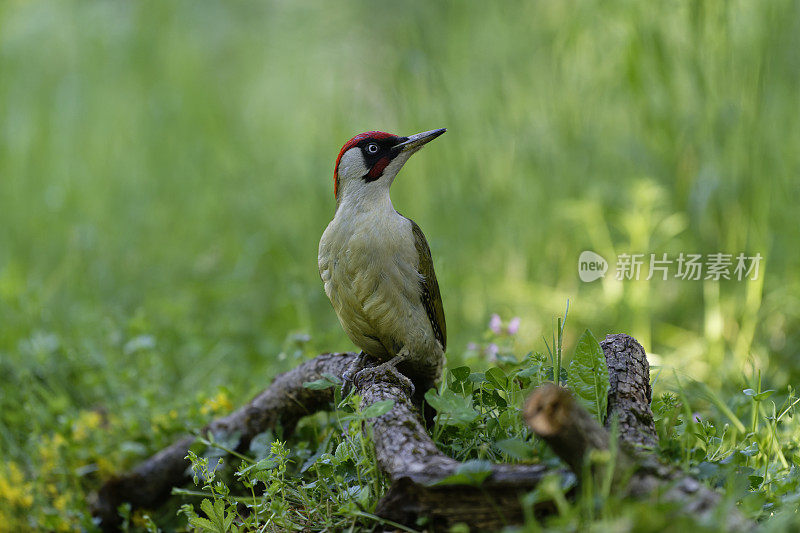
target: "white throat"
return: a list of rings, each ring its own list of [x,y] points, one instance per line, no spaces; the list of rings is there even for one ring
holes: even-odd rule
[[[357,183],[352,183],[349,191],[342,190],[338,203],[335,217],[360,214],[365,213],[375,213],[392,214],[396,212],[393,206],[390,196],[389,186],[380,186],[375,182],[369,183],[365,183],[361,180],[363,185],[356,187]]]
[[[359,149],[355,148],[349,150],[343,154],[338,167],[339,175],[339,189],[337,205],[337,214],[344,205],[348,210],[367,211],[373,210],[394,212],[389,193],[390,188],[397,174],[410,157],[411,153],[403,153],[394,158],[386,167],[380,177],[372,181],[367,181],[363,178],[369,171],[365,164]]]

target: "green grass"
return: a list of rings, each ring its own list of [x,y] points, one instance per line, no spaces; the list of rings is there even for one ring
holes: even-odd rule
[[[2,2],[0,10],[0,447],[8,490],[0,513],[20,515],[23,506],[31,528],[78,524],[90,529],[84,498],[108,472],[126,468],[214,413],[245,401],[277,374],[316,352],[351,349],[322,290],[316,267],[317,241],[333,212],[332,169],[338,148],[354,133],[374,128],[405,134],[445,126],[449,132],[413,158],[392,187],[395,207],[421,225],[431,244],[448,320],[450,368],[487,365],[466,343],[480,340],[490,313],[522,317],[514,353],[542,350],[569,298],[571,311],[563,342],[568,354],[582,331],[630,333],[642,342],[658,369],[657,392],[681,390],[680,402],[724,425],[723,406],[742,417],[757,378],[781,395],[800,380],[800,215],[795,205],[800,185],[800,62],[800,4],[793,2],[614,2],[411,2],[407,4],[263,2],[256,5],[184,2]],[[758,282],[665,281],[579,282],[577,256],[589,248],[611,260],[619,253],[761,253],[765,258]],[[679,438],[687,466],[699,442],[693,432]],[[781,445],[794,449],[799,437],[795,426],[779,433]],[[758,468],[783,462],[759,450]],[[764,416],[771,413],[771,398],[759,404]],[[755,434],[768,438],[762,423]]]

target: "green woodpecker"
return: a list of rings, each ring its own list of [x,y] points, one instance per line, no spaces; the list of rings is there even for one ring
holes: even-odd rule
[[[445,128],[403,137],[377,131],[370,131],[355,136],[343,146],[336,161],[334,175],[335,215],[323,234],[319,244],[318,265],[324,287],[345,332],[362,351],[359,359],[346,375],[347,380],[366,363],[365,355],[383,363],[382,367],[397,370],[412,382],[418,394],[423,395],[440,376],[446,345],[446,329],[444,312],[429,246],[419,226],[396,211],[390,199],[390,187],[401,168],[422,146],[444,133]]]

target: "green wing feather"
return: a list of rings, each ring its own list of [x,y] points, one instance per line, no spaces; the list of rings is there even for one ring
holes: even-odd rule
[[[433,331],[437,339],[442,345],[443,350],[446,350],[446,328],[445,317],[438,282],[435,274],[433,262],[429,246],[421,229],[413,220],[408,219],[412,226],[416,249],[419,257],[419,272],[421,276],[421,299],[432,326]]]

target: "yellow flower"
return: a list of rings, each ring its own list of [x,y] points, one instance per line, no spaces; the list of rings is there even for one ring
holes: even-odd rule
[[[27,493],[23,495],[19,501],[19,505],[24,508],[30,508],[33,503],[33,496],[30,492],[30,485],[27,485]]]
[[[8,478],[10,482],[16,485],[22,484],[24,480],[24,476],[20,468],[13,462],[8,462],[7,465]]]
[[[221,390],[212,398],[206,400],[201,408],[201,413],[205,415],[212,413],[216,414],[229,411],[234,407],[228,395],[225,391]]]
[[[33,504],[32,483],[26,483],[24,475],[21,469],[13,462],[7,462],[0,472],[0,502],[6,502],[12,507],[29,508]]]
[[[0,478],[0,501],[5,501],[12,505],[21,497],[21,491],[19,487],[12,484],[5,478]]]
[[[78,531],[79,529],[69,521],[66,519],[62,519],[57,526],[57,531],[60,533],[65,533],[73,531]]]
[[[83,411],[73,425],[73,436],[76,441],[84,440],[90,432],[99,428],[102,422],[102,417],[97,411]]]
[[[54,508],[62,512],[66,510],[69,503],[69,499],[67,494],[62,494],[55,498],[53,504]]]
[[[152,419],[151,430],[155,433],[164,428],[169,428],[174,420],[177,419],[177,412],[173,409],[167,413],[163,413],[155,415]]]
[[[42,437],[38,450],[40,458],[40,471],[46,473],[55,469],[60,457],[60,448],[66,444],[66,439],[60,434],[56,433],[49,437],[46,435]]]
[[[87,427],[91,429],[95,429],[99,428],[102,422],[102,418],[99,412],[93,411],[84,412],[81,416],[81,420],[85,423]]]

